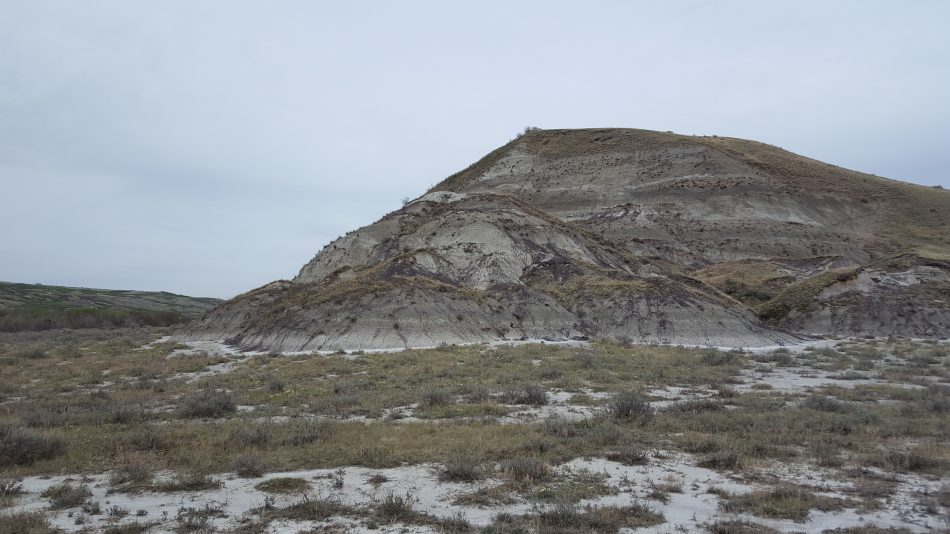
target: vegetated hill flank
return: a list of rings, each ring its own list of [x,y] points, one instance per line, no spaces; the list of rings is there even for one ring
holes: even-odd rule
[[[757,142],[730,138],[689,136],[632,129],[530,130],[396,211],[331,243],[303,268],[293,281],[275,283],[228,301],[191,325],[183,335],[193,338],[227,338],[246,347],[294,350],[381,348],[524,338],[560,339],[602,337],[647,342],[734,345],[785,343],[802,334],[889,334],[940,337],[950,332],[950,269],[942,260],[950,257],[950,193],[842,169]]]
[[[220,303],[221,299],[191,297],[165,292],[96,289],[0,282],[0,331],[45,330],[59,328],[79,328],[146,325],[151,326],[166,326],[185,322],[198,316]]]

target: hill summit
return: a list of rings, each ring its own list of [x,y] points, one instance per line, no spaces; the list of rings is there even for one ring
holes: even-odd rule
[[[804,335],[891,335],[938,338],[950,335],[950,192],[873,176],[812,160],[766,144],[734,138],[694,136],[630,129],[530,130],[378,221],[344,236],[325,247],[291,281],[277,281],[227,301],[191,324],[182,334],[186,339],[224,339],[248,349],[293,351],[415,347],[499,340],[604,338],[625,341],[727,346],[773,345],[791,342]]]

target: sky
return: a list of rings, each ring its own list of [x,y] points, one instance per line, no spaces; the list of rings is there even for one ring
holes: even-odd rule
[[[103,288],[161,290],[200,296],[229,297],[280,278],[289,279],[329,241],[376,220],[513,137],[524,128],[627,127],[755,139],[841,166],[915,183],[950,186],[950,1],[927,1],[584,1],[374,2],[258,1],[0,0],[0,280]]]

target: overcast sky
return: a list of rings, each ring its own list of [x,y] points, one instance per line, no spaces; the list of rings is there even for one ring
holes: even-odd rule
[[[950,185],[950,1],[695,1],[615,2],[497,1],[459,2],[129,1],[0,1],[0,280],[97,287],[163,290],[202,296],[228,297],[279,278],[289,278],[330,240],[374,220],[505,142],[527,125],[549,128],[617,126],[752,138],[848,168],[918,183]]]

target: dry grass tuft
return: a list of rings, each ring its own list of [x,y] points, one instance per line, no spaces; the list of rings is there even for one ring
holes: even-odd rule
[[[61,440],[32,432],[28,430],[12,425],[0,425],[0,467],[20,465],[29,465],[37,461],[54,457],[63,453],[64,445]]]
[[[808,490],[793,486],[783,486],[767,490],[761,490],[742,495],[730,495],[720,502],[720,506],[724,511],[732,513],[748,513],[756,516],[789,519],[800,521],[805,520],[812,509],[817,509],[823,511],[832,511],[842,509],[855,504],[843,499],[818,495]]]

